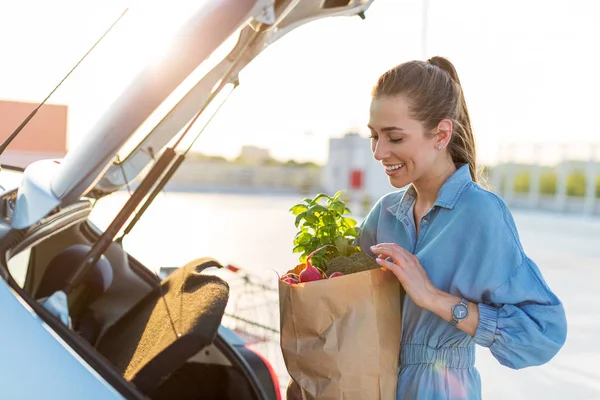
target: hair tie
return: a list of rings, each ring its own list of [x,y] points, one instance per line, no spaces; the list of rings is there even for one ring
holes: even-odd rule
[[[430,59],[427,60],[428,63],[434,66],[438,66],[437,65],[434,60],[430,58]]]

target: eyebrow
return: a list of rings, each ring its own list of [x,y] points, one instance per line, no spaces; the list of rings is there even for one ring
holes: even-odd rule
[[[385,127],[381,129],[382,132],[397,131],[404,131],[404,129],[400,127],[390,126],[389,127]],[[368,128],[375,130],[372,126],[368,125]]]

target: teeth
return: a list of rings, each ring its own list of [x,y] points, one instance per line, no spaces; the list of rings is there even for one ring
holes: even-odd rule
[[[390,171],[399,169],[400,168],[404,166],[404,164],[398,164],[400,165],[389,166],[385,166],[385,169]]]

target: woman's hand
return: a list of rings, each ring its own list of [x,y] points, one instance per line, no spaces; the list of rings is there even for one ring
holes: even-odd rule
[[[424,269],[416,256],[397,245],[392,243],[383,243],[371,247],[371,251],[378,256],[376,260],[379,265],[392,271],[397,277],[408,295],[416,305],[432,312],[448,322],[452,319],[451,311],[452,307],[460,302],[461,298],[439,290],[433,285]],[[468,317],[459,323],[456,327],[474,337],[479,324],[479,312],[477,304],[470,301]],[[391,258],[393,262],[387,261],[386,258]]]
[[[430,310],[439,292],[432,283],[417,257],[403,248],[394,243],[383,243],[375,245],[370,248],[373,253],[378,256],[376,260],[379,265],[392,271],[397,277],[408,295],[417,306]],[[386,258],[391,258],[393,262],[387,261]]]

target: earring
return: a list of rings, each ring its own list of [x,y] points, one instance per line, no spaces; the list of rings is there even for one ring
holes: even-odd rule
[[[443,143],[440,143],[437,147],[438,150],[441,150],[443,146]]]

